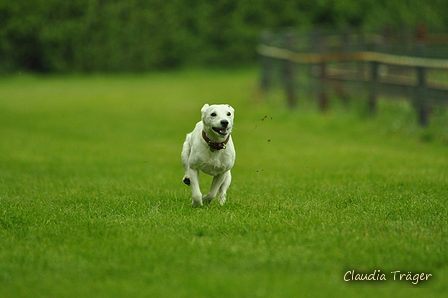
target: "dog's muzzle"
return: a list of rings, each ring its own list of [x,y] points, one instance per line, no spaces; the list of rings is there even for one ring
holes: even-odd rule
[[[222,136],[226,136],[228,133],[228,129],[229,121],[226,120],[222,120],[220,121],[221,127],[212,127],[212,128],[214,131]]]
[[[216,132],[217,133],[222,136],[226,136],[228,133],[228,129],[226,128],[222,128],[212,127],[212,130]]]

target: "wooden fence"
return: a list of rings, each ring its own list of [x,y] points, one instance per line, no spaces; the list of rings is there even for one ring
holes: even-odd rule
[[[391,98],[404,97],[412,101],[418,113],[419,123],[423,126],[428,125],[431,108],[435,106],[448,106],[448,34],[428,34],[422,25],[413,33],[409,31],[395,32],[384,30],[381,34],[367,33],[348,29],[339,34],[319,29],[298,33],[288,28],[281,34],[274,34],[268,31],[263,32],[258,50],[262,63],[262,70],[260,88],[265,93],[270,91],[276,70],[280,70],[282,83],[286,92],[289,107],[296,107],[298,90],[310,88],[317,95],[319,110],[324,111],[328,110],[329,100],[328,94],[332,89],[343,97],[347,97],[350,90],[366,95],[369,111],[374,115],[378,97]],[[309,86],[298,87],[298,74],[309,76]]]

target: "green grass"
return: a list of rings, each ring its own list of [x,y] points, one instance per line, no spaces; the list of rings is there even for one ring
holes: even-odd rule
[[[413,114],[406,105],[382,102],[376,119],[360,119],[356,111],[346,112],[336,106],[328,115],[319,115],[311,108],[292,112],[283,108],[284,103],[274,96],[269,104],[255,103],[251,93],[257,74],[254,70],[191,71],[138,75],[112,75],[45,77],[24,75],[0,80],[0,297],[366,297],[442,297],[448,290],[448,158],[444,128],[435,124],[447,121],[443,112],[429,129],[423,130],[414,125]],[[200,118],[200,109],[204,103],[230,103],[236,108],[234,139],[237,151],[237,159],[227,203],[222,207],[216,202],[202,208],[191,208],[190,189],[181,182],[183,171],[180,160],[180,151],[185,136]],[[343,282],[343,275],[349,270],[366,273],[379,270],[387,275],[387,282]],[[408,281],[394,281],[390,271],[432,273],[430,281],[413,285]],[[203,174],[201,178],[204,192],[211,179]]]

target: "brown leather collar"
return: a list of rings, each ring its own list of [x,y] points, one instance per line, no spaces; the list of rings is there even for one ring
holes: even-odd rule
[[[203,130],[202,132],[202,136],[203,138],[211,148],[217,150],[226,149],[226,145],[228,142],[230,138],[230,134],[224,142],[213,142],[207,137],[205,132]]]

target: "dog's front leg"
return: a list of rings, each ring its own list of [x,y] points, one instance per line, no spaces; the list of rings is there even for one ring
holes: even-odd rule
[[[216,196],[218,191],[224,180],[226,176],[225,174],[221,174],[214,177],[212,183],[210,190],[210,192],[206,195],[203,198],[204,203],[210,203]]]
[[[192,190],[192,205],[195,206],[201,206],[203,205],[202,200],[202,195],[200,190],[199,179],[199,172],[198,170],[194,170],[190,168],[189,170],[188,168],[187,176],[189,177],[191,190]]]
[[[227,190],[229,187],[232,179],[230,170],[224,174],[224,180],[220,187],[219,201],[221,206],[222,206],[225,204],[226,200],[226,194]]]

